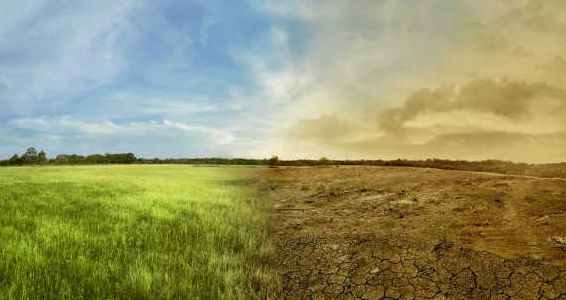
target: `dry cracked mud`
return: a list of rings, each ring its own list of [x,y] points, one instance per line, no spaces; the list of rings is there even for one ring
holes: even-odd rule
[[[279,168],[269,170],[265,187],[274,201],[277,214],[275,232],[278,265],[277,270],[281,288],[280,299],[556,299],[566,300],[566,251],[548,244],[548,236],[566,236],[565,181],[455,171],[394,167],[309,167],[305,168]]]
[[[282,278],[283,291],[282,299],[532,299],[557,299],[566,300],[566,268],[541,263],[529,258],[507,259],[489,253],[459,248],[448,242],[437,244],[433,249],[394,237],[379,238],[358,236],[349,239],[307,238],[288,241],[279,247],[279,273]]]

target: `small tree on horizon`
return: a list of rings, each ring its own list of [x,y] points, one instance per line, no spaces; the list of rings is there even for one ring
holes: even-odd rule
[[[22,156],[22,160],[24,164],[34,164],[38,162],[38,155],[37,150],[33,147],[31,147],[26,150],[26,151]]]
[[[273,156],[268,160],[269,166],[269,167],[273,168],[277,166],[277,164],[278,166],[280,161],[278,156]]]
[[[47,157],[46,154],[42,149],[37,156],[37,162],[41,164],[43,164],[47,163],[48,159],[47,161]]]
[[[29,156],[34,157],[38,155],[37,150],[33,147],[31,147],[27,149],[24,155],[25,156]]]
[[[22,161],[20,157],[19,158],[18,154],[15,154],[10,158],[9,163],[10,161],[10,165],[18,165],[22,163]]]

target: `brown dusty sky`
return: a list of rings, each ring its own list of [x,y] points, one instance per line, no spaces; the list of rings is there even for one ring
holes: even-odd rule
[[[281,78],[293,78],[292,88],[287,89],[285,103],[271,122],[277,125],[276,133],[264,145],[268,151],[286,158],[318,157],[345,158],[428,158],[432,157],[475,160],[492,158],[536,163],[566,161],[565,129],[566,105],[566,59],[565,0],[507,1],[360,1],[353,4],[348,1],[327,1],[323,7],[317,7],[310,2],[298,2],[295,10],[282,12],[302,19],[313,26],[313,34],[307,44],[305,59],[290,64]]]

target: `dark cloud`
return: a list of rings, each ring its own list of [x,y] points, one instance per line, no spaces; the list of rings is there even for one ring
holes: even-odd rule
[[[522,132],[519,128],[515,132],[508,130],[519,124],[528,124],[540,116],[541,109],[557,120],[564,117],[566,90],[541,82],[530,83],[522,81],[475,79],[459,87],[445,87],[434,89],[420,89],[409,95],[404,101],[402,106],[383,110],[379,115],[378,122],[367,120],[350,120],[348,115],[323,115],[319,118],[299,120],[290,131],[291,137],[305,141],[313,141],[330,153],[339,153],[349,157],[412,158],[428,158],[433,157],[467,159],[487,159],[491,158],[529,162],[550,162],[563,161],[566,157],[566,140],[564,131],[556,132],[551,129],[547,133],[539,128],[531,132]],[[507,125],[504,131],[497,124],[465,123],[454,125],[447,125],[441,118],[436,125],[420,125],[411,122],[419,117],[441,113],[447,114],[458,112],[477,116],[489,115]],[[541,126],[538,122],[531,126]]]
[[[380,128],[386,132],[395,132],[401,129],[407,121],[413,120],[420,114],[447,112],[464,109],[481,113],[489,113],[507,118],[516,122],[527,120],[535,114],[531,111],[533,105],[544,105],[563,106],[566,94],[565,90],[541,82],[533,83],[503,80],[499,81],[488,79],[477,79],[467,83],[458,90],[452,87],[447,87],[435,89],[421,89],[411,94],[404,102],[402,107],[384,110],[380,115],[379,120]]]
[[[414,119],[418,114],[425,113],[447,111],[453,109],[454,105],[452,100],[454,93],[453,87],[446,87],[448,88],[428,89],[421,89],[411,94],[405,101],[403,107],[387,109],[380,114],[379,121],[380,128],[386,132],[399,131],[407,121]]]

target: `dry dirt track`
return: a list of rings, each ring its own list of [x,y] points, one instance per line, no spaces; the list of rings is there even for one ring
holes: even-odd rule
[[[545,239],[550,235],[566,235],[566,206],[564,181],[452,171],[426,169],[369,167],[281,168],[269,170],[267,189],[276,203],[277,219],[276,233],[278,272],[281,285],[281,299],[556,299],[566,300],[566,251],[551,247]]]

